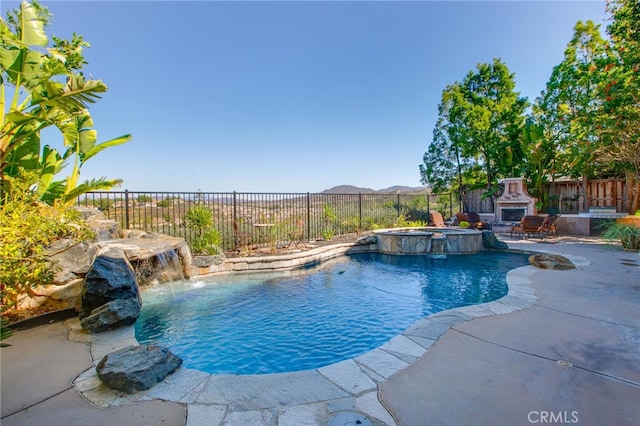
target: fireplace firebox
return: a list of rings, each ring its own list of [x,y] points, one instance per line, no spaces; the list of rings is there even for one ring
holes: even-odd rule
[[[504,208],[500,210],[502,214],[501,221],[505,222],[514,221],[519,221],[525,216],[526,212],[526,208]]]

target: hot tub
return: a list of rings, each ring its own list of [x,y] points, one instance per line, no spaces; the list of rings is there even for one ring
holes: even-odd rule
[[[380,230],[374,232],[377,237],[378,252],[389,254],[409,254],[414,255],[418,254],[427,255],[460,254],[476,253],[483,249],[481,231],[471,229],[455,228],[420,227],[422,228],[400,228]]]

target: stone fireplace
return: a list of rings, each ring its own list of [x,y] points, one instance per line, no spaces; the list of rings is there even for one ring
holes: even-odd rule
[[[522,177],[506,178],[499,181],[504,187],[503,193],[496,199],[496,207],[495,220],[498,222],[517,222],[526,215],[534,215],[537,213],[535,207],[535,199],[528,194],[526,189],[526,185]]]

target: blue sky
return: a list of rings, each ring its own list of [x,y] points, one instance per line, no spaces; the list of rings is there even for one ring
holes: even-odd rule
[[[442,90],[481,63],[500,57],[515,75],[517,90],[532,101],[543,90],[554,66],[560,62],[576,21],[590,19],[605,26],[605,1],[390,2],[334,1],[237,2],[233,1],[41,1],[55,16],[47,33],[70,39],[73,32],[83,35],[92,46],[84,52],[89,63],[84,74],[104,81],[110,89],[91,110],[100,141],[130,133],[135,137],[130,143],[103,151],[84,165],[82,178],[104,177],[125,179],[121,189],[159,191],[318,192],[336,185],[349,184],[376,189],[397,185],[420,186],[419,165],[431,139]],[[2,2],[2,15],[16,3]]]

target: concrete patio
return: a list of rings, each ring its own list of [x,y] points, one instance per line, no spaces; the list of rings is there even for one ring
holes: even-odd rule
[[[511,248],[565,254],[579,266],[577,270],[555,271],[539,270],[527,265],[508,274],[509,294],[497,302],[447,311],[422,320],[383,346],[351,360],[307,372],[254,376],[212,375],[183,368],[149,391],[127,395],[108,390],[96,380],[94,365],[106,353],[135,342],[131,328],[89,337],[78,330],[77,321],[56,322],[17,332],[8,342],[13,346],[0,349],[2,425],[217,425],[323,425],[338,413],[355,411],[366,416],[373,424],[508,425],[556,423],[640,425],[640,258],[637,253],[609,247],[595,238],[561,237],[548,240],[515,240],[500,236]]]

